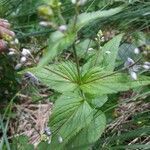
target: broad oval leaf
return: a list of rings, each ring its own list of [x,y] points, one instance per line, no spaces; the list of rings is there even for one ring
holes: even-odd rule
[[[69,142],[67,146],[69,150],[70,149],[73,148],[75,149],[86,150],[98,140],[103,132],[105,128],[106,124],[106,118],[103,112],[99,110],[98,112],[97,110],[93,116],[93,118],[89,125],[87,126],[79,132],[76,136],[72,138],[70,142]]]
[[[66,49],[74,42],[76,35],[76,34],[72,32],[73,33],[69,32],[65,34],[59,31],[57,31],[53,33],[52,34],[49,40],[49,45],[47,50],[44,54],[44,55],[40,61],[38,65],[38,66],[42,67],[41,66],[47,65],[50,62],[59,54],[65,49]]]
[[[79,86],[84,91],[82,92],[93,94],[97,94],[101,95],[115,93],[122,91],[126,91],[133,88],[150,84],[150,77],[144,76],[139,76],[138,80],[132,80],[131,77],[125,74],[121,73],[110,73],[102,71],[96,72],[94,76],[94,74],[92,74],[94,68],[87,72],[91,75]],[[91,71],[91,74],[90,73]]]
[[[120,43],[123,36],[123,34],[118,34],[120,35],[115,36],[113,39],[108,42],[103,46],[102,51],[100,54],[99,58],[98,59],[100,60],[98,60],[101,67],[104,67],[105,71],[109,71],[109,72],[114,70],[115,66],[116,59],[118,54],[119,48]],[[111,52],[109,53],[107,55],[107,52]]]
[[[107,95],[103,95],[101,96],[97,96],[93,99],[91,101],[92,105],[96,108],[100,108],[101,107],[106,103],[108,99]]]
[[[81,28],[89,23],[94,20],[100,18],[108,17],[116,14],[120,12],[124,9],[124,6],[121,6],[107,10],[101,10],[94,12],[86,13],[86,12],[79,15],[77,19],[77,29],[80,30]]]
[[[109,41],[102,47],[103,48],[99,50],[94,53],[94,54],[87,63],[83,65],[84,70],[89,69],[92,67],[97,66],[104,68],[106,72],[107,71],[112,72],[114,70],[115,66],[116,59],[118,54],[119,48],[120,43],[123,36],[123,34],[120,34],[116,36],[111,40]],[[107,53],[108,52],[110,53]]]
[[[93,110],[87,102],[82,98],[78,95],[74,93],[69,93],[63,95],[56,101],[53,112],[52,116],[50,119],[50,128],[51,126],[53,133],[54,131],[54,137],[52,138],[56,139],[55,138],[56,131],[58,136],[60,134],[63,139],[63,145],[67,143],[69,139],[76,135],[79,131],[90,123],[92,119],[93,115]],[[59,142],[56,142],[54,139],[54,143],[51,144],[54,145]]]
[[[78,80],[78,76],[76,67],[74,63],[70,62],[64,62],[59,64],[47,66],[43,68],[42,67],[31,70],[41,82],[45,84],[50,87],[50,88],[62,93],[64,92],[73,91],[77,89],[78,89],[78,83],[77,85]]]

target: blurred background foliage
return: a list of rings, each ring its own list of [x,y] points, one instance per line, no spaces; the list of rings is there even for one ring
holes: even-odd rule
[[[147,0],[100,0],[102,1],[96,0],[89,0],[86,4],[82,9],[82,12],[88,11],[87,12],[106,9],[115,7],[116,6],[120,6],[120,4],[124,4],[127,5],[126,9],[122,10],[123,11],[109,18],[105,19],[98,19],[86,27],[82,34],[84,35],[82,36],[94,36],[99,30],[107,27],[110,28],[115,28],[118,30],[124,30],[130,34],[131,34],[136,31],[141,31],[146,30],[146,32],[149,28],[149,24],[150,19],[149,10],[150,2]],[[49,2],[49,0],[25,0],[27,1],[21,0],[1,0],[0,5],[1,6],[0,11],[0,17],[4,17],[8,19],[13,23],[13,27],[20,39],[21,38],[28,38],[34,36],[41,36],[50,32],[39,27],[38,23],[39,19],[37,15],[37,7],[41,5],[42,4]],[[62,9],[62,13],[64,17],[68,20],[73,16],[74,12],[74,8],[70,1],[65,0],[61,0],[63,6]]]
[[[97,149],[101,148],[105,150],[118,149],[138,149],[141,145],[141,149],[150,149],[149,145],[145,143],[149,143],[150,128],[149,115],[150,117],[149,104],[149,87],[143,88],[135,89],[134,95],[130,96],[127,92],[127,98],[122,99],[125,101],[127,107],[125,108],[123,112],[119,108],[118,99],[122,98],[120,93],[116,95],[116,94],[110,97],[111,101],[108,101],[103,108],[108,118],[108,127],[100,140],[95,144],[93,149]],[[93,11],[107,9],[122,5],[123,3],[127,7],[119,13],[109,18],[98,19],[92,22],[81,31],[79,32],[79,36],[83,39],[88,38],[92,38],[96,36],[97,32],[101,29],[104,33],[109,32],[111,35],[111,31],[116,30],[125,32],[128,38],[125,41],[120,48],[118,60],[118,67],[120,64],[120,58],[125,61],[128,56],[134,55],[132,50],[136,47],[140,47],[142,51],[146,50],[149,51],[150,23],[150,0],[89,0],[82,8],[81,12],[91,12]],[[0,0],[0,18],[4,18],[9,20],[12,24],[12,28],[15,32],[17,37],[20,41],[21,44],[20,47],[28,47],[41,48],[48,45],[48,42],[46,42],[52,30],[47,28],[42,28],[39,24],[40,19],[37,14],[37,7],[50,1],[51,0]],[[0,54],[0,101],[5,102],[9,101],[16,92],[19,91],[20,87],[17,75],[10,63],[12,60],[6,56]],[[74,8],[69,0],[61,0],[62,4],[62,13],[64,17],[67,21],[74,16]],[[125,122],[120,119],[117,124],[115,124],[115,120],[122,117],[124,113],[129,115]],[[136,103],[133,106],[135,111],[133,115],[128,108],[132,104],[128,101],[130,100]],[[143,59],[146,61],[149,61],[150,57],[149,55],[144,55]],[[117,125],[119,127],[113,130],[113,124]],[[131,146],[130,147],[130,143],[136,144]],[[44,44],[40,45],[42,41]],[[144,146],[139,144],[145,144]],[[143,109],[140,107],[142,105]],[[144,102],[141,104],[140,102]]]

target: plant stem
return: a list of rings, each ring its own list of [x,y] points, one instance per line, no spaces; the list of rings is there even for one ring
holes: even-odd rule
[[[76,12],[73,25],[73,31],[76,31],[76,25],[79,13],[78,6],[76,4],[75,9],[75,14]]]
[[[57,11],[58,15],[58,16],[61,21],[65,26],[66,22],[62,15],[60,8],[58,8],[58,13]]]
[[[0,149],[4,148],[3,147],[4,141],[5,141],[7,149],[7,150],[11,150],[10,147],[9,141],[8,140],[6,132],[7,134],[7,132],[9,120],[9,117],[7,120],[5,128],[3,122],[1,115],[0,116],[0,123],[2,130],[3,135],[2,138],[0,145]]]
[[[76,64],[77,72],[78,72],[79,82],[81,78],[80,77],[80,68],[79,61],[76,51],[75,43],[74,42],[72,46],[73,48],[74,56]]]

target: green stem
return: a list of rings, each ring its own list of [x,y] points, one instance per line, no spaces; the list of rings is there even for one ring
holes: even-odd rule
[[[58,12],[58,16],[60,20],[61,20],[64,25],[66,24],[66,22],[62,15],[60,8],[59,8],[57,12]]]
[[[76,66],[78,74],[79,80],[80,81],[81,80],[80,76],[81,78],[80,73],[80,68],[79,61],[76,51],[75,43],[74,42],[72,46],[73,48],[74,56],[76,64]]]
[[[78,19],[79,11],[77,4],[75,7],[75,17],[73,25],[73,31],[76,31],[77,17]]]
[[[3,135],[2,138],[0,145],[0,149],[2,149],[3,148],[4,140],[6,144],[7,150],[11,150],[10,147],[10,145],[8,141],[7,134],[6,135],[9,121],[9,117],[7,120],[5,128],[4,126],[1,115],[0,116],[0,123],[2,130]]]

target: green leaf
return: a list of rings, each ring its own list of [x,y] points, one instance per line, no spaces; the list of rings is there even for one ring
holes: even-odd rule
[[[69,93],[64,95],[63,95],[56,101],[51,119],[50,120],[50,127],[52,127],[53,132],[57,131],[58,135],[60,135],[63,139],[63,143],[61,144],[64,144],[71,138],[76,135],[79,131],[90,123],[92,119],[93,114],[93,110],[86,101],[77,94],[73,93]]]
[[[39,69],[38,67],[36,68],[31,70],[31,72],[33,72],[37,78],[52,89],[53,89],[59,92],[64,92],[73,91],[77,89],[78,87],[78,83],[77,85],[78,79],[77,70],[75,64],[71,62],[62,62],[64,63],[48,66],[44,68],[40,67]]]
[[[78,57],[83,58],[84,58],[86,52],[88,47],[90,47],[92,45],[92,41],[90,39],[86,39],[80,42],[80,43],[76,45],[76,49]]]
[[[134,60],[136,60],[141,59],[139,58],[143,55],[139,54],[138,55],[134,53],[134,49],[137,48],[134,44],[123,43],[120,47],[118,52],[118,56],[117,60],[121,61],[121,64],[125,62],[129,56],[131,58]]]
[[[92,98],[92,102],[91,102],[95,108],[99,108],[103,106],[107,101],[108,99],[107,95],[104,95],[100,96],[96,96],[93,100]]]
[[[94,74],[92,74],[85,80],[84,81],[80,86],[80,88],[84,91],[82,92],[93,94],[97,94],[101,95],[115,93],[122,91],[126,91],[132,88],[133,88],[150,84],[150,77],[144,76],[139,76],[138,80],[132,80],[130,76],[125,75],[127,74],[119,73],[113,74],[105,72],[99,71],[100,72],[96,71],[98,72]],[[89,71],[88,69],[88,73],[92,72],[94,70],[92,69]]]
[[[94,20],[100,18],[109,17],[118,13],[122,11],[124,7],[125,6],[120,6],[112,9],[106,10],[101,11],[101,10],[94,12],[86,13],[86,12],[79,15],[77,19],[77,29],[80,30],[81,28],[89,23]]]
[[[81,89],[86,93],[98,95],[102,95],[120,92],[121,91],[125,91],[130,89],[133,88],[150,84],[150,77],[142,76],[142,75],[137,78],[139,79],[135,81],[131,79],[131,77],[125,74],[121,73],[112,73],[104,71],[101,67],[95,67],[89,70],[83,70],[81,73],[81,81],[79,81],[79,79],[76,67],[74,63],[70,62],[64,62],[64,63],[56,65],[52,65],[48,67],[43,68],[39,69],[39,68],[31,71],[39,78],[40,81],[47,85],[51,88],[61,93],[75,91],[79,91],[79,89]]]
[[[40,61],[38,66],[42,66],[46,65],[50,62],[59,54],[65,49],[66,49],[74,42],[76,34],[75,36],[75,33],[71,33],[71,32],[65,34],[59,31],[57,31],[53,33],[52,34],[49,40],[49,45],[47,50],[44,54],[44,55]]]
[[[120,34],[116,36],[111,40],[109,41],[101,48],[103,49],[100,49],[94,52],[94,53],[86,64],[84,64],[83,69],[84,70],[90,69],[90,68],[95,66],[99,66],[106,69],[104,70],[107,71],[112,72],[114,70],[115,66],[116,59],[118,54],[119,48],[120,43],[123,36],[123,34]],[[110,53],[107,53],[108,52]]]
[[[114,70],[115,66],[115,62],[118,54],[119,48],[120,43],[123,36],[123,34],[118,34],[120,35],[115,36],[113,39],[108,42],[103,46],[102,51],[100,54],[99,63],[102,66],[100,67],[104,67],[106,71],[110,71],[110,72]],[[109,53],[107,55],[107,52],[111,52]]]
[[[74,137],[72,139],[68,144],[68,146],[67,144],[68,149],[74,148],[78,149],[79,148],[80,150],[84,150],[84,149],[86,150],[99,139],[105,128],[106,124],[106,119],[104,113],[99,110],[100,111],[94,113],[93,118],[89,125],[87,126],[83,129]]]

